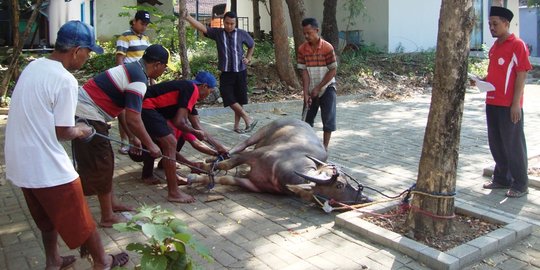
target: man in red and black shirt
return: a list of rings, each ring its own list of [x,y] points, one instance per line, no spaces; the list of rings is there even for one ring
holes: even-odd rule
[[[216,86],[216,80],[212,74],[208,72],[199,72],[194,81],[176,80],[157,84],[149,87],[145,95],[143,103],[141,116],[146,129],[151,137],[157,141],[164,155],[170,158],[162,161],[168,185],[168,200],[172,202],[190,203],[195,201],[194,197],[179,190],[177,185],[176,168],[175,164],[177,143],[176,129],[184,133],[192,134],[203,142],[209,140],[206,132],[200,129],[196,129],[189,123],[189,117],[193,112],[196,102],[207,97],[212,89]]]
[[[520,197],[528,193],[528,182],[527,169],[528,165],[526,143],[523,128],[523,112],[522,108],[525,79],[528,71],[532,68],[528,58],[529,54],[526,44],[509,31],[510,22],[513,17],[512,12],[506,8],[493,6],[490,11],[489,26],[493,37],[498,38],[489,52],[489,59],[488,74],[485,80],[495,86],[495,90],[487,93],[486,100],[486,112],[489,144],[491,152],[496,164],[494,170],[492,181],[486,183],[482,186],[488,189],[503,188],[508,189],[506,197]]]

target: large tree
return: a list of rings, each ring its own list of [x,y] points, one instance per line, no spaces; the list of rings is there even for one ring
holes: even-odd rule
[[[191,71],[189,63],[187,49],[186,26],[186,20],[183,20],[187,14],[186,4],[186,0],[178,0],[179,10],[178,30],[179,44],[179,52],[181,61],[182,73],[183,78],[189,78],[191,75]]]
[[[270,0],[271,26],[273,34],[274,48],[275,52],[276,66],[280,80],[292,88],[299,89],[300,85],[291,61],[289,51],[290,51],[286,26],[284,17],[282,0]]]
[[[12,76],[17,68],[18,64],[19,57],[22,51],[24,44],[39,13],[43,0],[36,0],[33,6],[33,11],[29,19],[28,19],[26,27],[22,35],[18,41],[14,41],[14,45],[12,58],[9,65],[5,75],[0,86],[0,95],[3,101],[7,95],[8,85]],[[12,6],[15,7],[19,6],[13,3],[18,0],[12,0]],[[17,8],[12,11],[17,13],[17,19],[19,10]]]
[[[454,198],[458,160],[458,155],[465,89],[467,80],[467,64],[469,53],[469,43],[471,31],[474,23],[472,0],[442,0],[439,22],[432,96],[427,126],[425,132],[422,152],[420,161],[416,188],[407,222],[408,227],[414,230],[416,237],[420,237],[424,235],[447,234],[451,231],[452,219],[454,215]]]
[[[337,24],[336,16],[337,12],[337,0],[324,0],[323,18],[321,36],[327,41],[332,44],[336,52],[338,52],[339,38],[339,32]]]
[[[260,21],[261,17],[260,18],[259,4],[259,0],[252,0],[253,16],[253,31],[254,39],[259,40],[262,38],[261,27]]]
[[[295,48],[295,52],[297,52],[300,45],[305,42],[305,38],[303,32],[303,28],[301,24],[302,20],[304,19],[305,15],[304,0],[286,0],[287,5],[289,10],[289,13],[293,31],[293,35]]]

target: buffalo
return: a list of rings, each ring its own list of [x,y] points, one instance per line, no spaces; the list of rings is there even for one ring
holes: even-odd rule
[[[322,143],[313,130],[313,128],[306,123],[297,119],[283,118],[274,121],[261,128],[249,138],[233,147],[229,153],[231,158],[213,163],[207,163],[203,166],[205,171],[224,170],[230,170],[240,165],[248,165],[249,169],[239,175],[228,175],[218,176],[189,174],[188,181],[192,183],[234,185],[242,187],[253,192],[261,192],[279,194],[298,194],[302,199],[311,200],[315,196],[350,204],[366,202],[368,198],[362,195],[362,189],[352,185],[348,180],[355,180],[345,175],[336,165],[325,163],[328,156]],[[246,150],[246,148],[255,144],[254,150]]]

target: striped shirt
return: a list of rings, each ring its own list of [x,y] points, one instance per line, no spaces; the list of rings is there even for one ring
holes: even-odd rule
[[[207,37],[216,41],[218,56],[218,66],[220,71],[225,72],[239,72],[247,69],[246,65],[242,61],[244,54],[244,50],[243,46],[245,45],[249,48],[253,48],[254,44],[253,38],[245,31],[241,29],[234,29],[231,33],[227,33],[223,28],[214,28],[208,27],[206,35]]]
[[[157,111],[167,119],[173,119],[179,108],[185,108],[191,113],[194,109],[194,107],[199,97],[199,91],[197,86],[192,81],[180,80],[175,80],[171,81],[163,82],[155,85],[149,86],[144,98],[142,109],[152,109]]]
[[[117,39],[116,46],[116,54],[120,54],[125,55],[124,63],[129,63],[134,62],[140,59],[143,55],[145,50],[150,44],[148,36],[142,34],[138,35],[131,29],[121,34]]]
[[[148,79],[141,61],[118,66],[111,68],[104,72],[100,73],[83,85],[83,89],[91,99],[93,104],[112,118],[117,117],[124,108],[139,113],[141,112],[143,99],[147,89]],[[84,115],[77,114],[77,116],[84,117]],[[100,119],[91,119],[94,120],[102,120]]]
[[[321,38],[316,48],[314,48],[307,42],[304,43],[299,47],[297,55],[297,65],[298,69],[305,70],[307,69],[310,80],[309,91],[321,82],[328,71],[337,68],[336,58],[333,47],[330,43]],[[322,87],[318,97],[323,95],[328,85],[336,83],[335,78],[332,78],[327,84]]]
[[[502,44],[495,42],[489,52],[489,57],[488,74],[485,81],[492,83],[495,87],[495,91],[489,91],[486,95],[486,103],[490,105],[510,107],[512,105],[514,94],[515,81],[517,76],[517,72],[527,71],[533,69],[529,61],[529,53],[526,44],[512,33]],[[523,105],[523,97],[521,97],[520,104]]]

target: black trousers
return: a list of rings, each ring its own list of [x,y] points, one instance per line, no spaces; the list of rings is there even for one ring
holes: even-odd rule
[[[524,123],[523,110],[521,111],[522,117],[520,121],[516,124],[512,123],[510,115],[510,107],[495,106],[491,105],[486,105],[486,113],[489,145],[493,158],[496,163],[493,176],[493,181],[500,184],[510,186],[511,188],[522,192],[526,190],[528,185],[528,177],[527,173],[528,167],[528,161],[526,143],[524,132]]]

